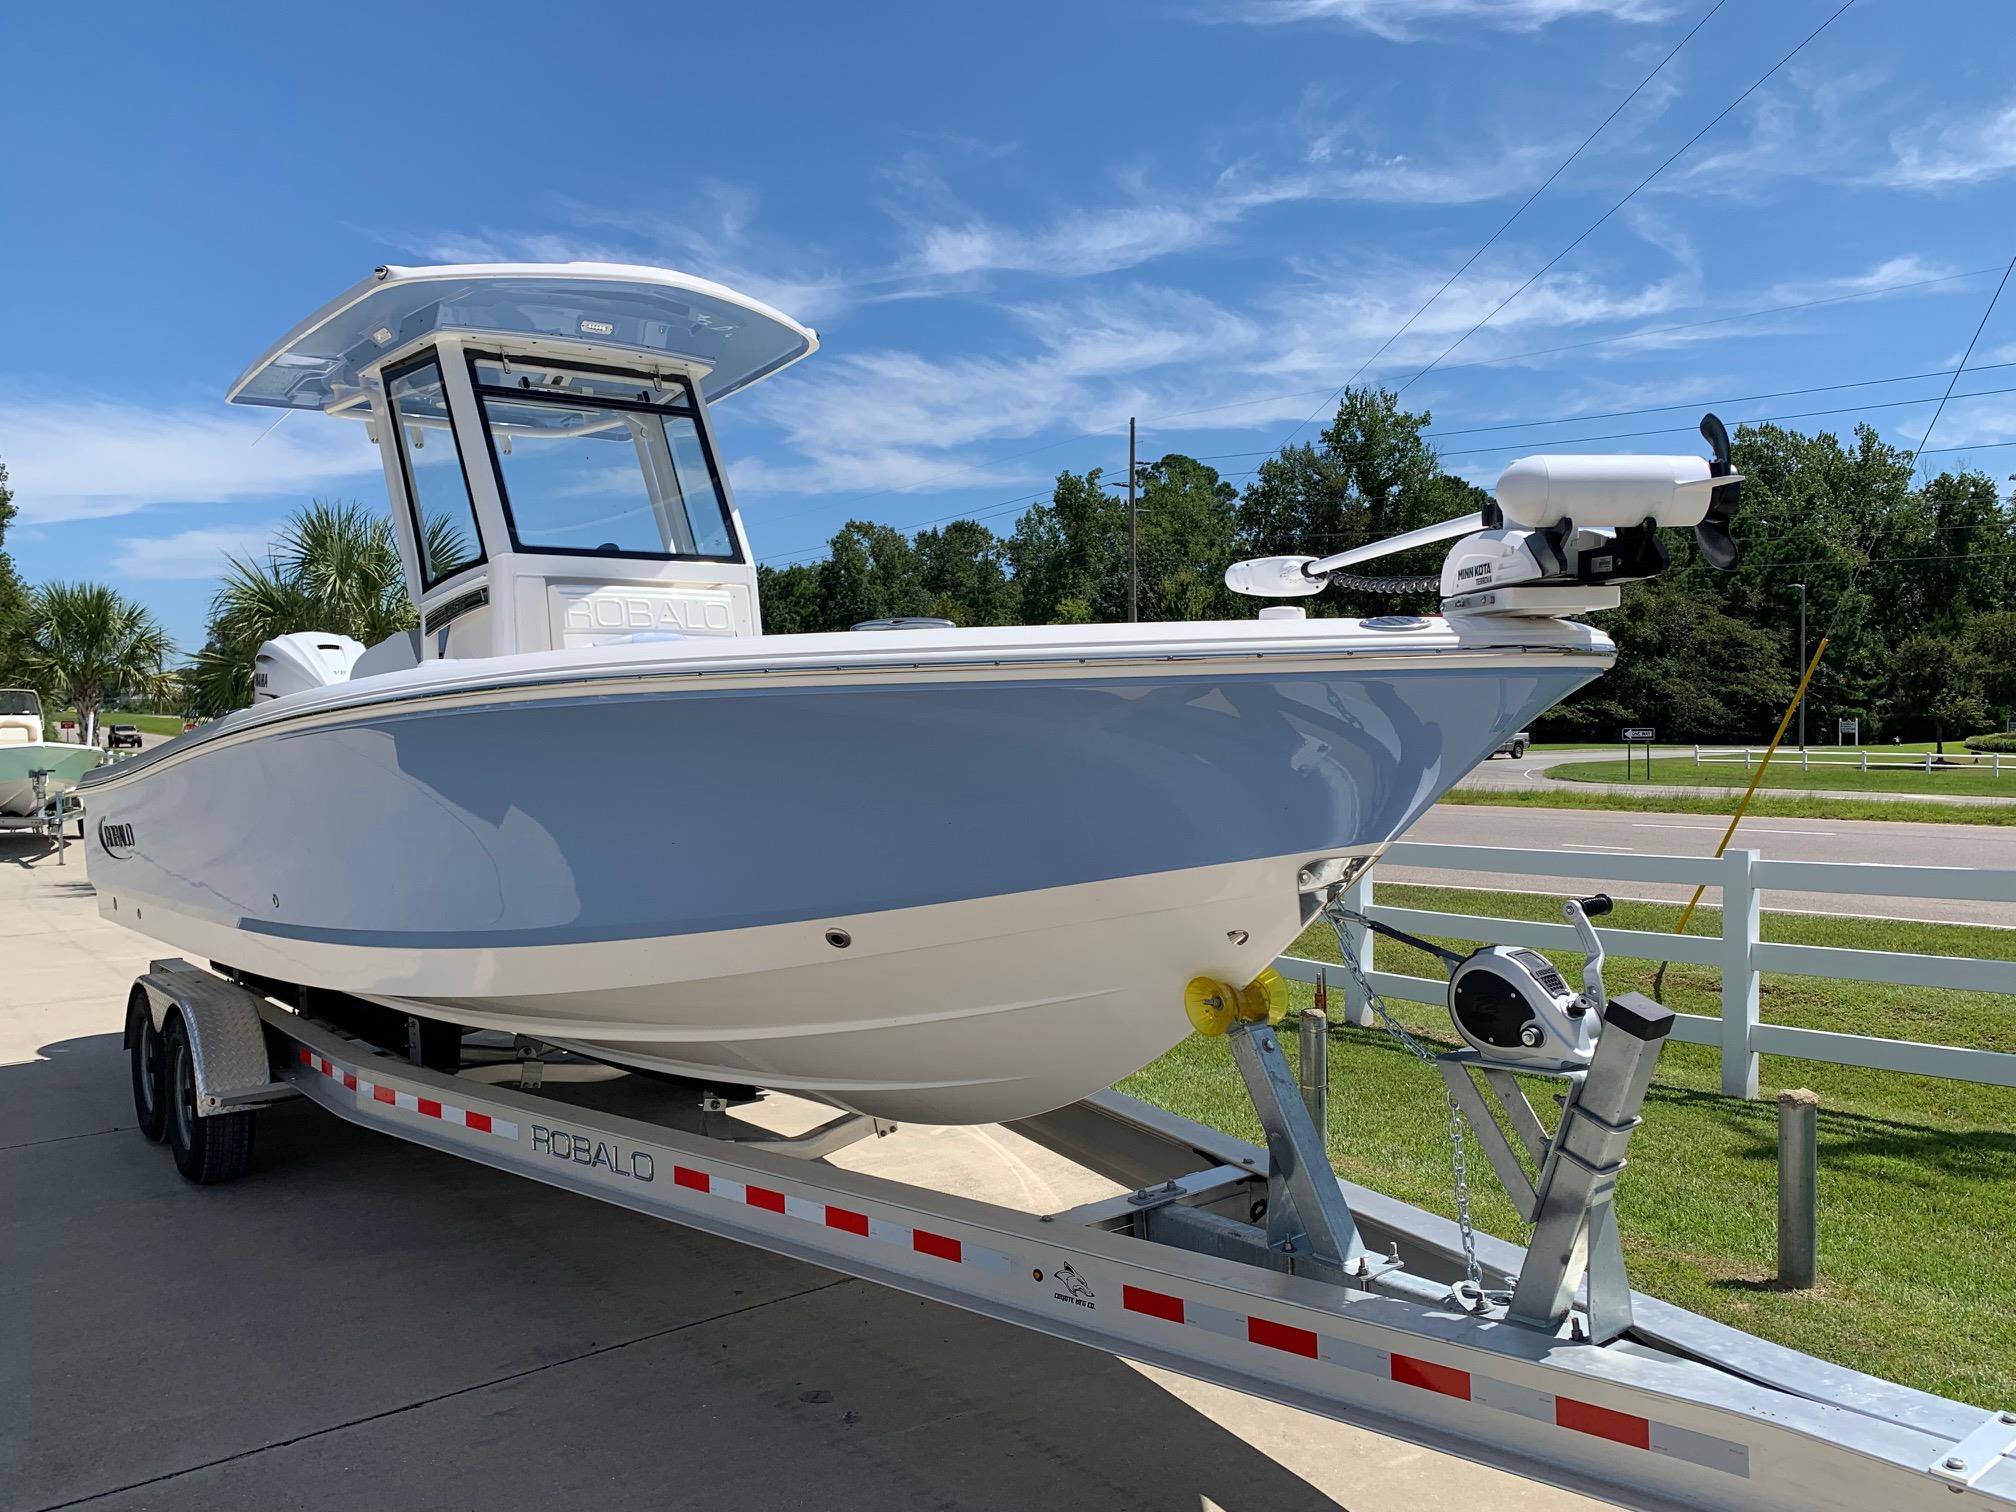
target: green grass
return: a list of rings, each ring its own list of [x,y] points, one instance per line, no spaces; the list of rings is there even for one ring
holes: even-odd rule
[[[2016,1398],[2016,1165],[2016,1091],[1766,1056],[1762,1068],[1764,1102],[1721,1097],[1717,1054],[1708,1047],[1668,1043],[1617,1196],[1633,1283],[1642,1290],[1798,1349],[1942,1394],[1997,1407]],[[1443,1083],[1384,1032],[1333,1028],[1329,1144],[1339,1174],[1452,1217]],[[2016,1051],[2016,997],[1765,976],[1761,996],[1766,1021]],[[1820,1094],[1820,1286],[1809,1293],[1775,1288],[1775,1110],[1768,1096],[1787,1086],[1808,1086]],[[1121,1090],[1249,1139],[1259,1132],[1224,1042],[1193,1037],[1122,1085]],[[2016,931],[1899,923],[1876,930],[1868,921],[1767,913],[1763,929],[1770,940],[2016,959]],[[1555,902],[1540,896],[1387,885],[1379,893],[1386,904],[1555,920]],[[1678,1012],[1714,1013],[1720,998],[1715,970],[1677,965],[1668,969],[1664,1000]],[[1471,1188],[1479,1228],[1522,1242],[1527,1233],[1489,1174]],[[1611,922],[1622,928],[1671,930],[1679,911],[1667,905],[1619,903]],[[1439,1046],[1455,1043],[1442,1010],[1394,1002],[1396,1016]],[[1376,955],[1382,969],[1440,978],[1426,955],[1381,940]],[[1611,958],[1610,989],[1650,991],[1652,963]],[[1335,944],[1326,929],[1309,931],[1294,953],[1335,961]],[[1703,909],[1689,932],[1715,932],[1720,919]],[[1536,1081],[1528,1094],[1545,1114],[1550,1084]],[[1577,955],[1550,952],[1560,965],[1580,967]],[[1311,990],[1296,984],[1296,1005],[1307,1005]],[[1487,1171],[1473,1147],[1472,1173]]]
[[[1822,753],[1853,755],[1865,748],[1872,759],[1891,759],[1900,754],[1923,754],[1937,749],[1937,743],[1930,740],[1897,744],[1871,742],[1865,747],[1837,746],[1813,739],[1808,746],[1815,757]],[[1530,746],[1533,751],[1605,750],[1621,752],[1622,742],[1616,739],[1602,741],[1540,742]],[[1976,753],[1968,752],[1960,738],[1949,738],[1945,743],[1945,754],[1948,759],[1967,760]],[[1685,737],[1655,740],[1655,748],[1664,750],[1693,746],[1698,743]],[[1741,742],[1697,742],[1705,749],[1726,750],[1743,748]],[[1797,756],[1796,735],[1789,735],[1781,750]],[[1767,736],[1761,736],[1749,747],[1760,754],[1769,742]]]
[[[110,724],[117,723],[134,725],[144,733],[159,735],[180,735],[185,722],[183,716],[109,711],[100,710],[99,727],[101,731]],[[75,721],[81,726],[81,719],[72,708],[47,717],[46,722],[53,727],[65,719]]]
[[[1847,819],[2004,826],[2016,825],[2016,801],[2003,805],[1978,804],[1948,805],[1879,797],[1838,799],[1814,795],[1760,793],[1753,798],[1745,815],[1752,817]],[[1735,812],[1738,795],[1707,796],[1612,793],[1597,789],[1530,787],[1464,787],[1453,789],[1439,800],[1440,804],[1725,815]]]
[[[1852,765],[1816,765],[1802,771],[1796,755],[1780,752],[1765,771],[1760,787],[1797,790],[1828,790],[1848,792],[1965,795],[2016,799],[2016,761],[2004,759],[1999,777],[1986,765],[1933,770],[1874,769],[1864,772]],[[1697,765],[1691,757],[1655,759],[1650,780],[1654,784],[1742,789],[1748,785],[1756,769],[1746,770],[1740,761]],[[1632,763],[1637,776],[1627,777],[1626,764],[1622,760],[1566,763],[1549,768],[1547,776],[1572,782],[1611,783],[1645,780],[1643,761]]]

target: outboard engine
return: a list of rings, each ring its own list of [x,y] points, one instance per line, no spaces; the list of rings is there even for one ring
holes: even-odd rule
[[[253,677],[253,701],[255,705],[304,690],[349,681],[353,668],[366,649],[359,642],[347,636],[313,631],[284,635],[265,642],[255,654]]]

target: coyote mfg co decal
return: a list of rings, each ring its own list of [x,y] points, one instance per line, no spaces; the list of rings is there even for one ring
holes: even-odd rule
[[[1095,1291],[1067,1261],[1051,1274],[1053,1278],[1061,1288],[1052,1294],[1055,1300],[1093,1310],[1097,1307]]]

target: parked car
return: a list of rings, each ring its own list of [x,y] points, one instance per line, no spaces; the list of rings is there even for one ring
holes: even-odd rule
[[[139,749],[142,745],[141,733],[136,725],[115,723],[108,726],[106,740],[106,749],[111,750],[125,748]]]
[[[1502,743],[1492,754],[1494,756],[1502,754],[1510,755],[1515,760],[1523,758],[1531,743],[1530,732],[1522,730],[1515,733]]]

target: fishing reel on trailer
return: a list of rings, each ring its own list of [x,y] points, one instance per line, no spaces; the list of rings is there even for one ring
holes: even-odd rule
[[[1364,921],[1374,931],[1436,955],[1450,971],[1448,1006],[1457,1033],[1489,1063],[1511,1069],[1558,1071],[1587,1067],[1594,1053],[1608,1001],[1602,975],[1606,952],[1589,918],[1609,913],[1613,905],[1607,894],[1563,902],[1562,916],[1574,928],[1585,954],[1580,991],[1572,990],[1559,970],[1545,956],[1521,946],[1489,945],[1462,956],[1373,920]]]

